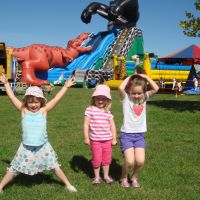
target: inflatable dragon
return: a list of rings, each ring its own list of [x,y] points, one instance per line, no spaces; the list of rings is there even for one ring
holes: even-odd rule
[[[136,24],[139,18],[139,9],[138,0],[112,0],[111,2],[110,0],[110,5],[108,6],[104,4],[96,2],[93,2],[86,7],[83,11],[81,15],[81,19],[84,23],[88,23],[91,21],[92,15],[97,13],[98,14],[109,21],[108,24],[108,30],[110,30],[114,28],[120,28],[120,29],[132,27],[136,26]]]
[[[82,45],[85,40],[89,38],[89,34],[85,33],[81,33],[76,39],[68,41],[66,49],[56,46],[50,46],[43,44],[35,44],[21,48],[13,48],[13,55],[17,60],[21,66],[22,70],[22,77],[21,81],[29,84],[32,85],[40,86],[40,85],[48,83],[48,81],[46,80],[42,80],[36,77],[36,71],[43,72],[45,72],[54,67],[64,67],[70,62],[81,54],[88,52],[92,50],[91,46],[84,47]]]

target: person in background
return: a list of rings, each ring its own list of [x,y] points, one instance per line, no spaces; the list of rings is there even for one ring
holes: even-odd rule
[[[194,90],[196,91],[198,88],[198,82],[197,78],[195,78],[193,79],[194,85]]]
[[[176,86],[177,82],[176,84],[176,79],[174,77],[172,80],[172,90],[176,90],[177,89]]]

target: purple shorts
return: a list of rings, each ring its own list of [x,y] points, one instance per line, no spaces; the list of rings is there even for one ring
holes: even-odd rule
[[[145,148],[145,144],[144,133],[128,133],[120,132],[120,147],[122,152],[124,152],[126,150],[130,148],[136,148],[140,147],[141,148]]]

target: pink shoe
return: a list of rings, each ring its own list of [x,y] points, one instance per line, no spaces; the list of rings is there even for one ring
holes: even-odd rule
[[[101,181],[100,178],[94,178],[92,182],[93,185],[99,185]]]
[[[132,187],[135,188],[140,188],[140,185],[137,179],[135,178],[134,178],[130,181],[132,181]]]
[[[122,180],[121,178],[121,186],[125,188],[131,187],[130,186],[128,182],[127,178],[123,178]]]
[[[109,177],[104,178],[105,183],[108,184],[112,184],[113,183],[113,179],[108,176]]]

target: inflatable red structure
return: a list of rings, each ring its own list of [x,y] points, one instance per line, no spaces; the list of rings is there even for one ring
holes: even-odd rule
[[[20,48],[13,48],[13,55],[17,60],[21,66],[22,70],[22,77],[21,81],[27,83],[31,85],[38,86],[48,83],[48,81],[46,80],[42,80],[36,77],[36,71],[43,72],[45,72],[54,67],[64,67],[70,62],[81,54],[92,51],[92,46],[88,46],[86,47],[82,46],[83,42],[89,38],[89,34],[87,33],[81,33],[76,39],[72,40],[70,40],[67,44],[67,48],[65,49],[61,47],[57,46],[50,46],[43,44],[34,44],[26,47]]]

